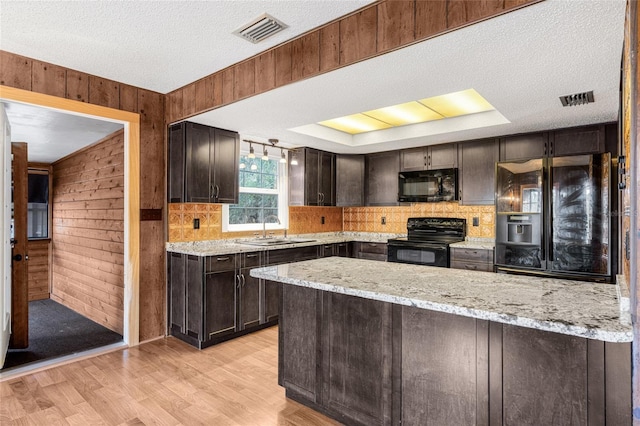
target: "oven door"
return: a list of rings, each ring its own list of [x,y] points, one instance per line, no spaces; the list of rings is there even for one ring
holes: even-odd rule
[[[414,243],[395,243],[389,240],[388,247],[388,261],[391,262],[416,264],[439,267],[449,267],[449,252],[448,245],[444,244]]]

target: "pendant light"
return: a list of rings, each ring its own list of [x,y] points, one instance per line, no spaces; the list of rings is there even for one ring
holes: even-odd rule
[[[251,159],[255,158],[255,153],[254,148],[253,148],[251,143],[249,143],[250,147],[249,153],[247,157]]]
[[[263,153],[262,160],[266,161],[269,160],[268,153],[266,146],[265,146],[263,150]]]
[[[286,156],[283,149],[281,147],[281,154],[280,163],[284,163],[283,164],[287,162]]]

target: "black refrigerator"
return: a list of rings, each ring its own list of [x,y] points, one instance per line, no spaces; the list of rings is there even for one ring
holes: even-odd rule
[[[611,159],[609,153],[605,154],[544,158],[518,162],[499,162],[496,166],[496,247],[495,260],[497,272],[533,274],[563,278],[602,282],[612,282],[611,263],[611,248],[610,182]]]

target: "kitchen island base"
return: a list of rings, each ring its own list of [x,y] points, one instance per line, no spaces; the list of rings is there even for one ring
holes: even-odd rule
[[[279,351],[279,384],[284,386],[288,397],[349,425],[544,425],[631,425],[631,348],[628,342],[619,343],[607,342],[386,302],[293,285],[283,284],[280,305]]]

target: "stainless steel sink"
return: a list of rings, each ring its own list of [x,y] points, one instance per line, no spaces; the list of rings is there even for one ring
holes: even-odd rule
[[[250,245],[257,246],[269,246],[284,245],[300,243],[311,242],[317,241],[313,239],[291,238],[255,238],[257,239],[245,240],[241,240],[237,242],[240,244]]]

